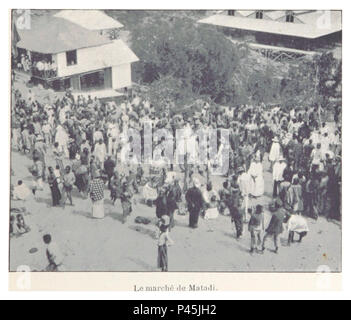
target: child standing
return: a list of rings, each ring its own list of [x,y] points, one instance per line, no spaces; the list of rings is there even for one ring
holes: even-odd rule
[[[160,233],[158,241],[158,268],[160,268],[163,272],[167,272],[168,270],[168,246],[174,244],[173,240],[170,238],[168,230],[169,230],[169,225],[166,224],[162,222],[160,225],[159,230],[160,228]]]
[[[249,231],[251,235],[251,245],[250,254],[253,254],[254,252],[258,252],[258,248],[261,244],[262,243],[261,238],[262,233],[264,229],[264,221],[263,208],[261,205],[257,205],[256,208],[255,212],[252,212],[252,207],[249,211],[249,215],[251,212],[251,218],[249,222]]]
[[[47,234],[43,236],[43,240],[47,247],[46,250],[46,254],[49,264],[46,268],[45,272],[55,272],[62,271],[64,257],[56,243],[52,241],[52,239],[51,235]]]

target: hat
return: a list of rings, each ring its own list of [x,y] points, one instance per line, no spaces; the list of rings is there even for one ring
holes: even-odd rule
[[[286,161],[286,159],[282,156],[280,156],[278,160],[279,161]]]

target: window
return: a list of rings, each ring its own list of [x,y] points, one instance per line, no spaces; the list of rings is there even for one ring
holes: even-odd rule
[[[83,75],[80,76],[80,84],[81,90],[101,89],[104,88],[105,84],[105,74],[103,70]]]
[[[287,14],[286,17],[286,22],[288,22],[293,23],[294,21],[294,15],[292,14]]]
[[[77,63],[77,51],[75,50],[71,50],[73,51],[67,51],[66,54],[66,58],[67,66],[76,65]]]
[[[228,10],[228,15],[231,16],[235,16],[235,10]]]
[[[256,11],[256,19],[263,19],[263,11]]]

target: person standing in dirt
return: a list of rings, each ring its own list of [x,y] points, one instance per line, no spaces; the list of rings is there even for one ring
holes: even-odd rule
[[[187,208],[188,206],[189,216],[189,227],[194,229],[198,228],[198,221],[201,210],[203,210],[205,203],[200,187],[201,187],[200,183],[195,177],[193,180],[193,187],[188,190],[186,194]]]
[[[161,187],[159,190],[157,199],[155,200],[156,210],[156,217],[160,220],[162,216],[166,214],[167,210],[167,200],[166,191],[165,187]]]
[[[49,173],[48,178],[48,183],[51,191],[52,199],[52,206],[54,207],[59,205],[60,203],[61,197],[61,193],[58,184],[58,178],[55,176],[54,171],[52,167],[49,167],[48,169]]]
[[[162,270],[162,272],[167,272],[168,270],[168,246],[174,244],[173,240],[170,238],[169,233],[169,221],[161,221],[159,228],[160,232],[160,234],[158,240],[158,259],[157,264],[158,268]]]
[[[110,189],[111,180],[114,174],[115,169],[116,165],[115,161],[114,161],[110,155],[108,155],[107,158],[104,163],[104,170],[107,176],[108,180],[108,186]]]
[[[105,217],[104,208],[104,188],[105,186],[103,181],[101,178],[101,173],[98,169],[92,177],[92,181],[91,181],[89,189],[90,197],[92,201],[92,214],[93,218],[98,219],[102,219]]]
[[[235,226],[236,232],[236,238],[239,239],[242,237],[243,231],[243,214],[242,210],[238,209],[240,208],[241,197],[239,187],[236,183],[233,183],[230,189],[230,195],[228,199],[227,204],[230,214],[232,222]]]
[[[169,232],[175,226],[174,215],[175,212],[178,208],[177,199],[179,195],[178,196],[178,191],[174,182],[167,187],[166,195],[167,207],[168,215],[170,218]]]
[[[264,229],[264,222],[263,209],[262,205],[257,205],[256,208],[255,212],[251,212],[251,218],[249,222],[249,231],[251,235],[251,246],[250,253],[253,254],[254,252],[258,253],[258,248],[261,244],[261,239],[262,233]],[[249,209],[250,211],[253,209]]]
[[[69,166],[68,165],[65,169],[65,173],[63,176],[63,194],[62,205],[64,209],[67,199],[68,198],[70,202],[70,205],[73,206],[72,193],[73,187],[76,180],[75,176],[73,172],[71,172],[71,167]]]
[[[122,184],[121,196],[120,198],[123,210],[123,219],[122,223],[125,224],[127,221],[128,216],[130,216],[132,212],[132,193],[129,186],[127,181],[125,179]]]
[[[273,239],[275,248],[274,252],[277,254],[278,253],[279,245],[278,240],[279,242],[279,235],[284,232],[283,224],[285,221],[287,216],[284,208],[282,208],[282,202],[278,199],[275,203],[273,208],[273,214],[271,218],[270,222],[266,230],[266,233],[263,239],[262,248],[262,254],[265,250],[265,246],[266,240],[270,237],[274,238]]]
[[[63,265],[64,257],[58,246],[55,242],[52,241],[52,239],[51,235],[47,234],[43,236],[43,240],[47,247],[46,250],[46,254],[49,264],[44,271],[49,272],[55,272],[62,271]]]
[[[60,171],[62,175],[64,168],[63,163],[64,153],[58,142],[55,142],[53,152],[55,158],[56,164],[57,165],[60,167]]]
[[[39,158],[40,157],[35,157],[33,166],[29,169],[33,177],[33,185],[32,192],[35,197],[36,193],[36,192],[40,190],[40,191],[43,190],[43,182],[44,170],[44,166],[42,162]]]

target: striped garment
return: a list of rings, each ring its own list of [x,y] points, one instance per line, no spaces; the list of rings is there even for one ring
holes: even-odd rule
[[[103,181],[99,178],[92,180],[90,190],[90,196],[92,200],[93,201],[98,201],[104,199],[104,185]]]

